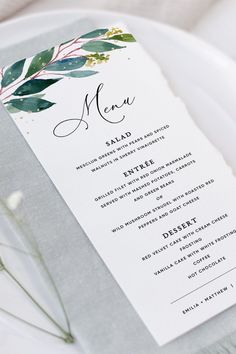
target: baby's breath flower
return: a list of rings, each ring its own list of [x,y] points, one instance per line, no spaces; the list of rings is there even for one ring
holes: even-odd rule
[[[23,198],[23,193],[20,191],[16,191],[12,193],[9,196],[6,200],[6,204],[9,209],[13,211],[18,207],[21,202]]]
[[[109,54],[105,55],[104,53],[96,53],[88,55],[87,54],[87,59],[86,66],[91,67],[97,65],[95,64],[100,64],[104,62],[105,64],[109,59]]]
[[[112,37],[110,36],[116,35],[124,32],[123,31],[123,30],[120,29],[116,27],[112,27],[108,32],[106,32],[105,36],[108,37]]]
[[[96,60],[93,58],[89,58],[86,63],[87,68],[88,67],[92,67],[96,64]]]

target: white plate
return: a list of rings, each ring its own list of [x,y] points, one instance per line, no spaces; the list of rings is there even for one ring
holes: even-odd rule
[[[208,137],[220,150],[231,167],[236,172],[236,90],[236,67],[234,62],[217,50],[185,32],[142,18],[134,17],[123,14],[74,9],[65,11],[56,11],[24,17],[0,24],[0,49],[18,42],[69,23],[77,19],[86,17],[98,27],[119,22],[124,22],[148,51],[160,64],[176,94],[182,97],[197,124]],[[75,353],[74,348],[66,348],[58,345],[36,341],[27,335],[23,336],[16,332],[0,326],[0,344],[1,352],[5,354],[15,354],[16,350],[25,354],[37,354],[42,352],[46,354]]]

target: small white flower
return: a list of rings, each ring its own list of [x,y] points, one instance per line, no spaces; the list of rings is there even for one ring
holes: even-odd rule
[[[23,193],[20,191],[16,191],[12,193],[11,193],[7,199],[6,198],[6,203],[8,208],[13,211],[14,210],[18,207],[21,202],[23,198]]]

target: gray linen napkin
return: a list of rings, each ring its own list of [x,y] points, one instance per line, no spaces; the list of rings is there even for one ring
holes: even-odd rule
[[[23,205],[20,212],[24,220],[30,227],[47,265],[61,294],[72,324],[73,332],[82,346],[85,353],[92,354],[192,354],[222,338],[232,332],[233,325],[236,321],[236,311],[235,307],[226,311],[218,316],[161,348],[157,344],[110,273],[51,181],[4,108],[0,104],[0,115],[1,119],[0,132],[0,196],[6,197],[15,190],[22,190],[25,196]],[[19,44],[12,48],[8,48],[0,52],[0,66],[8,64],[58,43],[74,37],[74,36],[92,29],[89,24],[81,20],[66,27]],[[91,223],[94,218],[91,214]]]

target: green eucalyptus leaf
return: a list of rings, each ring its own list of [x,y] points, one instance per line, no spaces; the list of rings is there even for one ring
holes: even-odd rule
[[[78,78],[80,78],[86,77],[94,75],[98,73],[97,71],[87,70],[83,70],[85,71],[79,70],[81,71],[73,71],[64,75],[67,77]]]
[[[16,113],[20,112],[20,110],[12,106],[12,104],[7,104],[6,107],[9,113],[13,114]]]
[[[27,72],[25,78],[27,78],[31,76],[39,71],[49,63],[53,56],[54,50],[54,48],[51,48],[51,49],[43,51],[34,56],[31,62]]]
[[[132,34],[124,33],[125,34],[120,34],[114,35],[111,37],[110,37],[106,39],[112,40],[116,40],[126,42],[136,42],[136,41]]]
[[[107,28],[105,29],[98,29],[90,32],[81,36],[80,38],[85,38],[83,39],[89,38],[87,39],[92,38],[96,38],[100,36],[105,34],[108,30]]]
[[[59,60],[53,63],[48,65],[45,69],[48,71],[64,71],[77,69],[81,67],[86,63],[87,59],[85,56],[80,56],[82,57],[70,58]]]
[[[17,99],[13,99],[8,102],[10,104],[14,107],[21,111],[30,112],[39,112],[49,108],[53,105],[56,104],[51,102],[40,98],[34,97],[27,97],[25,98]]]
[[[123,46],[119,46],[109,42],[103,41],[89,41],[81,46],[82,49],[86,51],[95,52],[102,52],[111,51],[117,49],[126,48]]]
[[[19,78],[22,73],[25,61],[25,59],[23,59],[8,67],[4,73],[1,83],[2,88],[3,87],[6,87],[17,79]]]
[[[56,79],[33,79],[26,82],[17,88],[13,94],[15,96],[24,96],[26,95],[38,93],[42,91],[48,87],[62,79],[58,78]]]

